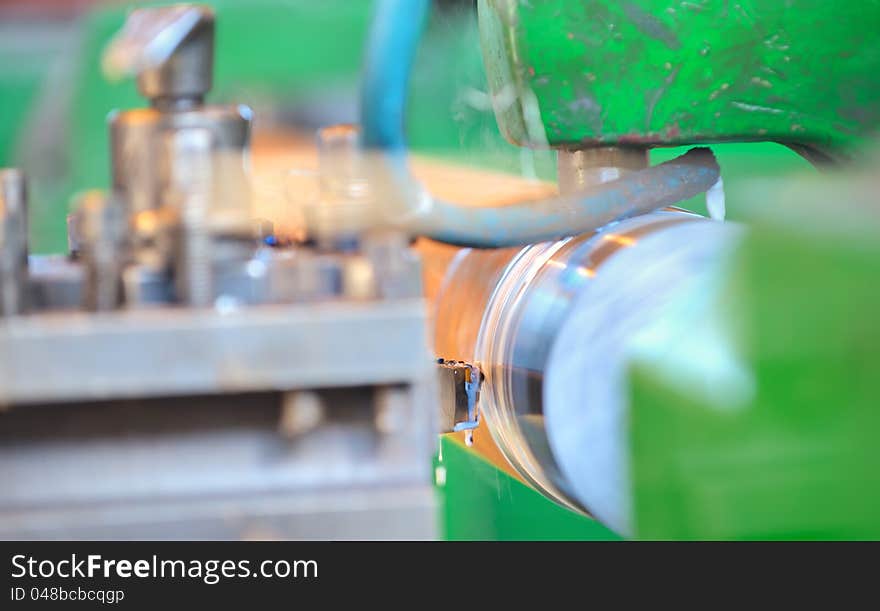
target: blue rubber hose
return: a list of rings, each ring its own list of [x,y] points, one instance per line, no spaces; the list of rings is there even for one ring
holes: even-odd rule
[[[401,153],[405,151],[404,113],[410,76],[418,47],[431,5],[431,0],[378,0],[375,7],[362,76],[360,107],[363,146],[369,149],[381,149],[391,153]]]
[[[416,52],[431,4],[430,0],[378,0],[367,48],[360,102],[362,141],[365,150],[381,152],[384,160],[380,170],[388,175],[381,178],[401,202],[417,200],[419,205],[408,208],[404,223],[412,232],[440,241],[469,247],[490,248],[527,244],[595,230],[610,222],[665,207],[706,191],[719,180],[720,170],[711,150],[697,147],[674,159],[576,194],[496,207],[471,207],[428,197],[409,171],[405,161],[406,145],[404,117],[409,79]]]

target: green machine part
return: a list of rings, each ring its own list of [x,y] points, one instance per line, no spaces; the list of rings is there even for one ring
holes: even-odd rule
[[[880,186],[875,163],[863,175],[804,175],[796,181],[760,181],[738,199],[750,201],[748,234],[734,255],[720,285],[691,300],[687,319],[665,322],[678,330],[666,353],[636,355],[631,366],[631,478],[638,537],[657,539],[880,539],[880,327],[877,317],[880,307]],[[727,371],[709,371],[707,355],[723,352],[733,357]],[[705,391],[705,380],[720,378],[729,392],[714,394]],[[674,362],[688,362],[686,370],[664,366],[675,355]]]
[[[833,0],[696,0],[685,2],[662,0],[479,0],[480,25],[486,66],[500,128],[511,141],[525,147],[585,147],[605,145],[657,146],[734,141],[780,141],[819,157],[840,155],[880,126],[880,0],[841,2]]]
[[[452,435],[443,435],[440,440],[440,451],[435,466],[435,478],[442,511],[440,530],[444,538],[451,540],[589,540],[602,541],[619,540],[620,537],[592,518],[575,513],[550,501],[535,490],[497,467]]]
[[[716,285],[687,304],[689,316],[663,324],[677,326],[681,341],[663,353],[637,354],[631,366],[629,427],[631,491],[638,537],[655,539],[880,538],[880,330],[876,317],[880,309],[880,228],[875,165],[862,175],[832,177],[803,172],[766,181],[772,171],[742,168],[745,180],[725,181],[735,218],[747,223],[750,232]],[[692,144],[778,141],[813,161],[856,157],[880,123],[880,1],[870,0],[842,4],[827,0],[696,0],[687,3],[656,0],[478,0],[480,27],[488,79],[499,127],[510,141],[523,147],[576,149],[603,146],[669,147]],[[710,371],[706,354],[720,354],[736,365],[729,371]],[[706,392],[712,376],[729,376],[727,393]]]
[[[295,0],[281,4],[268,0],[213,0],[218,15],[215,86],[208,100],[217,103],[240,102],[260,106],[266,103],[290,108],[328,94],[342,100],[354,98],[373,0],[315,2]],[[466,7],[448,7],[434,11],[413,72],[407,121],[410,144],[415,150],[458,163],[554,180],[556,155],[551,151],[521,148],[510,144],[500,135],[490,101],[476,13]],[[100,7],[82,19],[82,43],[75,58],[65,124],[52,153],[64,160],[66,172],[61,181],[35,179],[32,185],[31,242],[34,252],[63,252],[66,247],[66,217],[69,198],[77,191],[109,185],[109,164],[106,119],[109,109],[138,107],[143,104],[130,80],[109,84],[100,71],[100,56],[105,43],[122,26],[127,6]],[[781,148],[768,143],[725,144],[715,148],[728,186],[755,172],[774,174],[800,168],[804,164]],[[25,108],[39,92],[51,88],[47,61],[40,74],[36,65],[28,88],[0,73],[0,88],[17,94],[2,96],[7,116],[26,116]],[[9,132],[3,141],[6,165],[17,165],[14,148],[28,137],[26,122],[10,120],[2,126]],[[654,163],[676,156],[680,149],[656,149],[652,155]],[[684,204],[695,211],[704,211],[702,197]],[[38,174],[25,165],[24,169],[35,178]],[[737,219],[737,209],[730,207],[730,215]],[[485,7],[481,7],[483,22],[486,18]]]

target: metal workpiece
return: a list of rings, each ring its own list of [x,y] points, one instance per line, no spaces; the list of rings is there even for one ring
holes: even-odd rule
[[[719,399],[718,413],[728,416],[736,410],[730,406],[749,393],[754,380],[727,340],[730,329],[725,329],[730,297],[714,302],[725,283],[724,276],[744,253],[748,240],[743,227],[729,222],[682,223],[647,236],[607,260],[594,278],[573,299],[569,315],[561,321],[545,358],[541,383],[544,431],[568,492],[602,522],[624,536],[636,536],[633,506],[634,487],[631,472],[633,414],[631,410],[633,369],[639,354],[651,353],[668,368],[691,397],[703,391]],[[690,360],[676,355],[702,332],[710,338]],[[778,442],[771,442],[774,451],[778,451]],[[711,312],[713,302],[721,309]],[[677,443],[689,443],[685,437]]]
[[[200,104],[212,85],[214,45],[214,12],[210,7],[189,4],[163,7],[137,9],[129,15],[123,28],[108,45],[103,56],[103,68],[108,77],[115,78],[125,75],[136,75],[140,93],[151,101],[154,107],[163,110],[185,109]]]
[[[557,150],[557,178],[560,193],[566,195],[586,190],[594,185],[610,182],[621,178],[629,173],[647,168],[649,164],[648,149],[640,147],[595,147],[597,148],[561,149]]]
[[[79,197],[76,210],[81,225],[82,241],[81,259],[84,268],[83,307],[93,311],[106,311],[118,308],[122,303],[121,286],[122,271],[126,262],[123,258],[124,218],[124,211],[118,200],[100,191],[89,191]]]
[[[475,348],[480,331],[483,314],[495,287],[511,261],[521,249],[517,248],[500,249],[460,249],[447,267],[445,276],[435,298],[434,346],[436,353],[447,359],[469,362],[474,362]]]
[[[663,243],[672,260],[687,261],[689,265],[659,269],[657,283],[668,282],[670,293],[678,286],[673,280],[702,273],[716,261],[703,250],[694,251],[691,243],[705,246],[716,238],[719,253],[730,244],[727,238],[736,230],[696,215],[678,211],[660,211],[619,222],[594,233],[505,251],[466,250],[459,261],[451,266],[437,305],[437,349],[446,349],[478,367],[484,377],[479,392],[479,415],[503,455],[524,480],[556,502],[575,511],[593,510],[593,499],[579,495],[568,473],[560,463],[547,426],[547,382],[551,351],[564,335],[569,343],[581,341],[581,335],[567,331],[566,320],[575,315],[574,304],[585,307],[581,296],[599,276],[615,275],[603,281],[627,285],[635,271],[621,272],[611,264],[629,250],[641,250],[644,244]],[[616,310],[610,308],[596,324],[612,324],[631,308],[652,316],[650,303],[633,302]],[[574,411],[586,409],[600,415],[606,404],[596,401],[587,406],[570,398],[578,393],[564,395]],[[601,361],[602,355],[593,353],[594,343],[584,343],[581,352]],[[565,367],[571,377],[584,377],[574,365]],[[591,292],[598,305],[603,303],[602,295]],[[455,403],[445,399],[444,406]]]
[[[9,316],[22,313],[28,308],[28,226],[27,193],[25,177],[21,170],[13,168],[0,169],[0,316]]]

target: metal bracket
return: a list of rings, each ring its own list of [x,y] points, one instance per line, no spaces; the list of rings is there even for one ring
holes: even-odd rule
[[[443,433],[474,430],[479,424],[479,411],[478,406],[479,396],[483,375],[477,366],[461,361],[446,360],[441,358],[437,360],[440,380],[440,407],[441,417],[440,426]]]

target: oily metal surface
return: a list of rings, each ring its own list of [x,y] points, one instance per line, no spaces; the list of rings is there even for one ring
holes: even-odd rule
[[[579,293],[565,321],[561,324],[549,351],[542,389],[546,430],[552,452],[574,496],[598,519],[621,535],[633,535],[631,489],[629,475],[629,364],[635,342],[659,342],[657,328],[662,329],[673,303],[702,303],[701,284],[717,278],[725,257],[743,230],[737,225],[718,222],[681,223],[648,236],[611,257]]]

